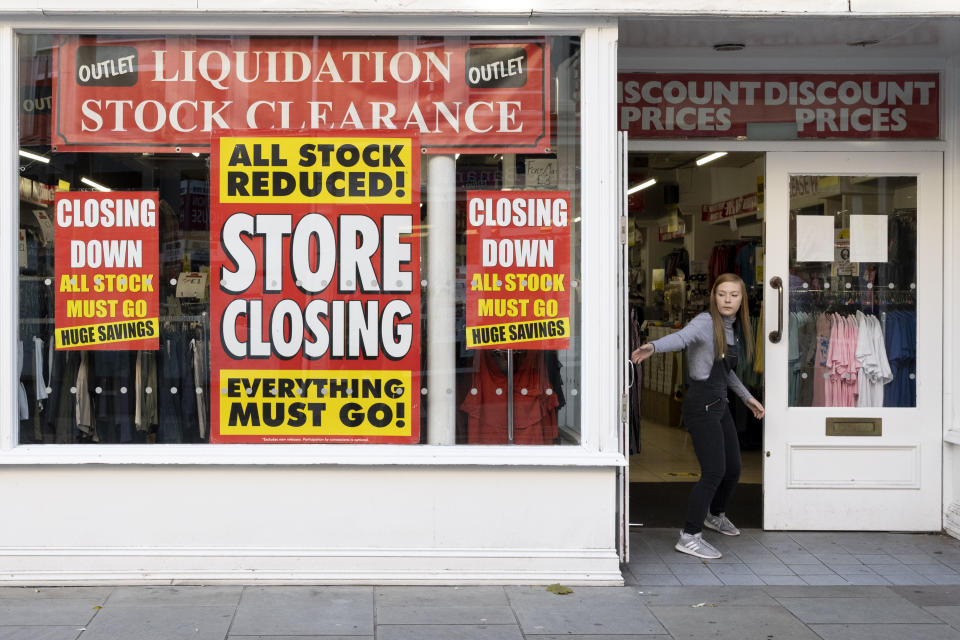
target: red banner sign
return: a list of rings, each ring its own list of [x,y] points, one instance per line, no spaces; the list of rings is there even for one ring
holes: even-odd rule
[[[939,136],[939,74],[681,74],[621,73],[618,78],[619,128],[628,131],[631,138],[742,137],[753,139],[826,138],[871,138],[934,139]]]
[[[55,200],[55,344],[57,349],[89,350],[157,350],[159,346],[159,299],[157,289],[159,268],[158,241],[158,192],[57,192]]]
[[[212,137],[226,130],[322,130],[352,134],[369,130],[400,130],[420,136],[424,150],[437,153],[542,153],[550,150],[548,46],[543,37],[513,41],[465,40],[449,45],[444,38],[417,41],[407,38],[213,38],[174,37],[150,39],[65,36],[56,49],[54,69],[52,146],[59,151],[207,151]]]
[[[467,247],[466,344],[470,349],[568,349],[570,334],[570,237],[569,224],[570,192],[517,192],[479,191],[467,193]]]
[[[391,132],[370,132],[349,137],[320,132],[297,136],[245,133],[215,137],[211,157],[211,442],[377,442],[408,443],[419,442],[420,328],[419,240],[411,234],[419,222],[420,149],[415,137]]]
[[[748,194],[717,203],[702,205],[701,210],[701,220],[707,222],[712,222],[735,217],[742,214],[754,213],[759,210],[759,204],[758,195],[756,192]]]

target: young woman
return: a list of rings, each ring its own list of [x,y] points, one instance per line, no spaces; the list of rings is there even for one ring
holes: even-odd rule
[[[758,419],[764,416],[764,408],[747,390],[735,374],[738,357],[737,328],[743,336],[748,360],[753,356],[753,339],[747,306],[745,284],[736,274],[724,273],[717,278],[711,291],[709,311],[698,315],[679,331],[633,350],[631,359],[637,365],[655,352],[669,352],[687,349],[690,384],[682,403],[682,419],[690,434],[702,475],[691,492],[688,502],[685,524],[675,550],[706,559],[720,558],[722,554],[701,536],[703,526],[727,535],[735,536],[741,533],[725,515],[725,506],[739,479],[741,464],[738,436],[727,402],[728,386],[741,399]]]

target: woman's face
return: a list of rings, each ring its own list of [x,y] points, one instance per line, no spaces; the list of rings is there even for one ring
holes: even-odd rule
[[[739,310],[742,303],[742,292],[739,282],[724,282],[717,286],[715,292],[715,300],[720,314],[727,317],[735,316]]]

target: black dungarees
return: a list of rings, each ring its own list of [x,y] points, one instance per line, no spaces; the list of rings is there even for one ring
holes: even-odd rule
[[[738,359],[738,348],[736,343],[727,346],[726,357],[716,359],[707,380],[692,380],[682,403],[683,421],[690,435],[701,470],[701,476],[691,492],[688,502],[684,531],[688,533],[697,533],[701,531],[708,509],[715,515],[725,511],[727,502],[739,479],[741,468],[740,450],[736,429],[728,405],[728,373],[736,368]]]

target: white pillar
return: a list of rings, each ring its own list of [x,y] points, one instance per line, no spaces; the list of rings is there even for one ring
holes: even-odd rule
[[[456,347],[455,324],[456,280],[456,209],[455,157],[451,155],[430,155],[427,164],[427,288],[427,332],[422,341],[427,351],[427,442],[431,444],[450,445],[455,444],[456,428]]]
[[[14,249],[19,226],[19,184],[18,157],[14,150],[18,148],[17,131],[17,116],[13,105],[17,104],[16,87],[9,79],[2,83],[0,91],[0,197],[4,214],[0,219],[0,278],[5,279],[0,285],[0,449],[7,450],[15,446],[19,425],[18,400],[17,389],[19,374],[17,359],[18,317],[17,305],[19,264],[17,254]],[[7,74],[16,68],[16,42],[12,28],[5,26],[0,29],[0,69]]]

